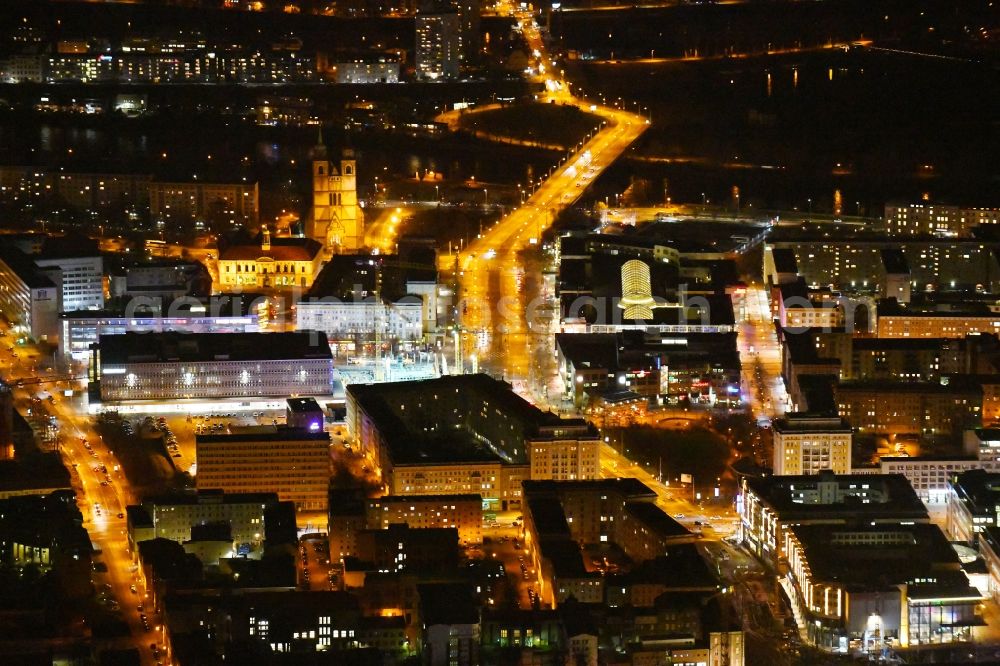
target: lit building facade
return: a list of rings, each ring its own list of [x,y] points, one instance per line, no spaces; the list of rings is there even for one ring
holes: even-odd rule
[[[120,335],[127,333],[141,333],[174,331],[188,333],[256,333],[261,331],[260,314],[221,316],[210,316],[193,312],[179,313],[175,316],[139,313],[131,317],[109,312],[88,311],[84,312],[65,312],[60,316],[61,332],[59,339],[60,354],[64,357],[79,362],[88,362],[92,354],[92,345],[96,344],[101,336]]]
[[[903,475],[852,474],[839,476],[825,470],[817,475],[775,476],[760,478],[744,478],[737,502],[737,509],[741,519],[740,534],[742,540],[752,552],[776,565],[787,558],[785,534],[791,525],[849,525],[854,523],[876,525],[898,525],[902,523],[925,523],[929,521],[927,510]]]
[[[233,429],[230,434],[196,435],[196,485],[199,491],[209,489],[220,490],[226,493],[276,493],[280,501],[293,501],[299,510],[326,510],[330,476],[330,438],[327,432],[272,426],[251,426]]]
[[[977,334],[1000,334],[1000,313],[981,309],[973,311],[958,309],[951,311],[930,309],[924,310],[900,307],[890,302],[880,301],[877,316],[877,337],[882,338],[960,338]]]
[[[314,149],[314,158],[312,164],[312,183],[313,199],[311,211],[306,221],[305,236],[318,242],[328,251],[339,253],[353,253],[364,247],[364,227],[363,212],[358,202],[357,187],[356,160],[352,149],[344,149],[338,166],[328,159],[326,148],[321,141]]]
[[[918,204],[886,204],[885,209],[885,224],[888,234],[896,236],[931,235],[967,237],[972,235],[972,230],[978,226],[991,226],[1000,223],[1000,209],[978,208],[964,208],[957,206],[928,203]]]
[[[904,523],[900,525],[871,526],[794,525],[785,533],[783,550],[787,555],[788,575],[781,581],[791,600],[797,625],[804,627],[808,642],[822,649],[843,653],[859,648],[866,652],[880,652],[886,645],[903,647],[946,644],[971,641],[973,628],[984,623],[978,612],[984,597],[969,581],[954,550],[936,525]]]
[[[259,198],[258,183],[240,183],[166,182],[153,181],[149,187],[150,214],[154,219],[161,220],[166,224],[176,224],[186,228],[198,220],[209,220],[216,223],[224,222],[230,224],[256,223],[259,215]]]
[[[295,315],[297,330],[316,330],[325,332],[331,341],[374,340],[375,326],[382,326],[382,338],[386,340],[416,341],[422,339],[425,333],[424,304],[419,297],[405,297],[399,301],[392,303],[377,302],[373,298],[359,301],[344,301],[334,298],[326,298],[302,300],[297,303]]]
[[[908,300],[906,290],[900,291],[898,282],[904,268],[913,293],[951,289],[983,290],[994,294],[1000,287],[1000,264],[996,252],[1000,244],[992,241],[930,238],[926,237],[906,239],[873,234],[861,234],[854,238],[835,239],[812,236],[805,237],[793,236],[784,237],[780,231],[773,234],[764,245],[765,258],[776,250],[783,249],[793,252],[798,273],[810,287],[828,287],[842,292],[876,294]]]
[[[192,495],[156,497],[145,499],[142,504],[130,508],[134,514],[136,509],[144,510],[150,521],[151,530],[142,535],[144,539],[136,539],[135,529],[129,531],[130,543],[134,546],[139,540],[165,538],[182,544],[191,539],[192,527],[209,523],[225,523],[229,525],[233,542],[238,546],[244,545],[254,548],[261,546],[265,535],[265,516],[268,506],[278,502],[278,496],[272,493],[254,494],[228,494],[217,492],[202,491]]]
[[[279,289],[306,288],[311,286],[321,267],[323,245],[310,238],[272,237],[265,226],[257,242],[247,244],[231,245],[221,248],[217,264],[219,288],[226,291],[248,288]]]
[[[790,413],[773,423],[773,473],[778,476],[816,474],[824,470],[829,470],[836,474],[848,474],[851,468],[852,429],[843,419],[797,413]]]
[[[25,255],[15,248],[11,248],[6,252],[0,253],[0,311],[13,326],[14,333],[38,340],[55,340],[59,332],[58,314],[61,310],[61,290],[58,284],[58,275],[52,276],[42,271]]]
[[[99,254],[92,256],[48,256],[44,254],[32,258],[37,266],[44,271],[60,271],[61,299],[63,311],[98,310],[104,307],[104,282],[103,259]]]
[[[911,457],[896,457],[884,456],[879,459],[880,473],[885,474],[901,474],[907,478],[914,490],[925,504],[941,506],[947,505],[952,492],[951,483],[955,476],[969,470],[980,469],[990,472],[1000,472],[1000,461],[992,460],[982,460],[976,457],[917,456]]]
[[[458,13],[443,13],[441,14],[419,14],[416,18],[416,38],[415,57],[416,73],[418,78],[432,81],[459,77],[462,57],[461,24]]]
[[[316,332],[279,333],[234,333],[190,334],[169,332],[165,333],[130,333],[114,336],[102,336],[94,347],[91,365],[91,381],[99,382],[101,400],[107,401],[162,400],[303,395],[329,395],[332,389],[333,373],[332,356],[324,334]]]
[[[979,427],[982,423],[982,416],[985,404],[983,383],[958,376],[946,382],[903,382],[885,381],[843,382],[836,385],[835,398],[839,414],[858,433],[895,435],[908,434],[928,437],[951,436],[959,437],[965,429]]]
[[[388,529],[389,525],[405,523],[411,528],[457,528],[460,544],[475,544],[482,543],[483,507],[482,497],[478,494],[467,495],[438,495],[384,496],[380,498],[366,500],[366,524],[369,529]]]
[[[432,380],[386,383],[374,385],[350,384],[347,388],[347,426],[352,439],[382,475],[390,495],[479,493],[488,504],[505,508],[520,504],[520,482],[531,475],[533,458],[537,463],[533,470],[545,478],[590,479],[599,477],[599,438],[596,430],[580,419],[564,419],[540,410],[515,394],[509,385],[484,375],[455,375]]]

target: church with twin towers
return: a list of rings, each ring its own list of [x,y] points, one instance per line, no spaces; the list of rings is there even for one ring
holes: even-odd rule
[[[305,236],[321,243],[326,253],[351,253],[359,251],[364,245],[364,227],[363,212],[358,201],[356,163],[353,149],[344,147],[338,164],[331,160],[320,132],[319,141],[313,152],[312,171],[312,185],[313,195],[312,208],[306,220]]]

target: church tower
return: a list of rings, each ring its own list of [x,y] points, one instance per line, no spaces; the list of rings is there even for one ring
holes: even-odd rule
[[[357,199],[356,165],[353,150],[345,148],[338,168],[327,158],[327,151],[320,132],[319,143],[315,148],[312,165],[313,191],[313,204],[306,228],[306,235],[322,243],[327,250],[334,253],[348,253],[360,250],[364,243],[363,217]]]

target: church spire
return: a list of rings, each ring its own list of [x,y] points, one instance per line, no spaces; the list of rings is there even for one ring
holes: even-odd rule
[[[323,137],[322,125],[321,123],[318,127],[317,143],[313,150],[314,159],[321,160],[326,158],[327,152]]]

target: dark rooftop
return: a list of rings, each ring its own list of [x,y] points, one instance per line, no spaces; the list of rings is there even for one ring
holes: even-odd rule
[[[38,268],[30,256],[15,247],[0,247],[0,261],[6,264],[15,275],[30,288],[54,288],[55,284]]]
[[[626,499],[643,499],[654,500],[657,496],[655,492],[636,478],[609,478],[605,479],[563,481],[547,480],[524,480],[522,484],[524,497],[547,494],[559,494],[565,492],[577,492],[584,491],[596,493],[604,493],[620,495]]]
[[[321,412],[322,410],[315,399],[311,397],[297,397],[293,398],[288,398],[286,402],[289,409],[295,413],[308,413]]]
[[[951,485],[959,500],[965,504],[971,514],[996,514],[1000,503],[1000,473],[988,472],[982,469],[976,469],[959,473]]]
[[[131,333],[99,337],[102,366],[115,364],[214,361],[292,360],[307,359],[333,359],[325,333],[313,331],[293,332],[263,333],[217,333],[207,334],[168,332]]]
[[[665,537],[690,535],[689,530],[675,520],[653,502],[639,501],[641,502],[626,502],[625,507],[626,513],[660,536]]]
[[[775,269],[777,273],[794,274],[798,274],[798,269],[797,262],[795,254],[793,250],[789,248],[774,248],[771,252]]]
[[[465,583],[433,583],[418,585],[417,589],[420,609],[420,616],[424,626],[441,625],[478,624],[480,620],[480,614],[479,605],[476,599],[473,586]]]
[[[314,432],[304,428],[297,428],[269,425],[258,426],[232,427],[230,433],[208,434],[196,434],[196,441],[197,445],[220,443],[244,442],[323,440],[329,441],[330,437],[329,433],[322,431]]]
[[[911,525],[857,526],[847,529],[821,525],[798,525],[790,528],[804,548],[814,583],[836,582],[850,589],[871,590],[887,589],[920,578],[936,579],[935,587],[948,589],[950,597],[968,593],[969,581],[961,571],[958,556],[938,526],[930,524]],[[885,535],[883,542],[864,543],[865,535]]]
[[[876,517],[897,517],[901,519],[927,520],[927,510],[904,475],[896,474],[859,474],[837,475],[821,473],[817,475],[777,476],[759,478],[745,477],[745,486],[773,510],[781,521],[816,519],[827,517],[847,520],[865,520]],[[832,484],[847,492],[844,501],[825,503],[806,503],[793,500],[792,492],[818,491],[821,484]],[[864,503],[859,494],[864,491],[868,497],[877,490],[885,495],[884,501],[877,499]]]

